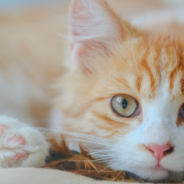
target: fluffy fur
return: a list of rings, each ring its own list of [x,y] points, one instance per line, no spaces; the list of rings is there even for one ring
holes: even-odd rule
[[[69,41],[63,65],[65,66],[65,73],[60,76],[53,77],[54,81],[48,81],[57,87],[57,93],[54,100],[52,121],[50,127],[59,132],[65,133],[67,142],[72,149],[77,149],[78,145],[89,152],[92,156],[101,160],[108,166],[116,170],[125,170],[133,173],[147,180],[156,181],[164,180],[173,181],[181,181],[183,178],[184,164],[184,148],[183,144],[184,136],[184,118],[179,117],[179,112],[184,102],[184,84],[183,80],[184,66],[184,55],[183,51],[184,47],[183,21],[179,20],[175,17],[170,16],[170,20],[163,24],[164,18],[156,23],[153,19],[153,24],[149,25],[141,19],[141,27],[134,26],[118,17],[110,7],[104,1],[98,0],[73,0],[70,11],[70,18]],[[136,99],[139,104],[140,111],[136,116],[127,118],[121,117],[114,113],[111,106],[111,100],[115,95],[125,94],[131,96]],[[174,151],[164,157],[160,161],[161,168],[156,167],[158,162],[150,151],[145,147],[151,144],[164,145],[169,143],[174,147]],[[48,97],[52,97],[49,92],[47,96],[42,99],[43,103]]]
[[[75,49],[71,48],[75,55],[65,61],[72,63],[82,60],[82,66],[77,64],[74,69],[69,67],[66,75],[61,79],[62,89],[62,93],[61,98],[57,99],[58,105],[64,115],[62,127],[66,131],[71,131],[96,136],[94,143],[89,139],[89,143],[83,145],[92,155],[103,160],[112,168],[118,170],[127,170],[149,180],[159,180],[166,179],[173,171],[176,175],[177,179],[181,180],[184,165],[183,160],[183,152],[182,141],[184,137],[183,124],[183,119],[179,119],[178,113],[183,102],[183,57],[184,39],[182,31],[184,27],[176,22],[168,25],[166,24],[149,31],[139,31],[131,27],[126,22],[122,22],[119,18],[110,11],[106,4],[95,1],[89,2],[87,7],[84,1],[74,1],[80,3],[80,10],[85,11],[85,16],[73,20],[77,15],[71,15],[71,21],[75,21],[76,25],[81,20],[93,17],[95,19],[97,13],[93,11],[94,4],[103,8],[100,12],[102,17],[106,17],[108,20],[92,24],[89,19],[90,25],[84,22],[84,26],[91,31],[92,36],[85,39],[81,39],[81,34],[85,36],[86,32],[77,34],[77,40],[75,33],[70,42],[75,45]],[[127,118],[119,117],[113,112],[109,101],[118,94],[127,94],[137,99],[140,106],[140,113],[137,117]],[[154,144],[159,145],[166,145],[168,142],[174,145],[174,152],[163,158],[160,163],[164,169],[156,169],[157,161],[150,152],[144,145]],[[101,26],[105,28],[109,25],[108,32],[105,31],[103,36],[99,37],[102,29]],[[105,9],[109,13],[109,17],[104,15]],[[73,9],[79,8],[77,4],[73,4]],[[96,39],[93,35],[94,31],[97,35]],[[75,32],[75,26],[70,29]],[[81,32],[84,28],[81,25]],[[82,58],[85,57],[85,63]],[[97,139],[101,137],[104,139]]]
[[[30,127],[30,126],[15,119],[4,116],[1,116],[0,119],[0,168],[19,167],[37,167],[44,166],[45,164],[45,159],[49,154],[49,145],[46,141],[44,137],[39,131],[34,128]]]

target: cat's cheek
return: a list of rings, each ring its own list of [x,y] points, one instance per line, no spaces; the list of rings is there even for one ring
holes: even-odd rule
[[[173,172],[183,172],[184,170],[184,147],[183,143],[184,137],[184,132],[183,127],[179,127],[178,132],[171,136],[173,137],[172,141],[174,146],[174,152],[171,154],[167,156],[161,160],[161,164],[166,168]]]
[[[169,172],[164,170],[158,170],[148,169],[144,168],[146,169],[139,168],[141,169],[137,169],[136,174],[138,176],[139,176],[144,179],[150,181],[154,182],[155,181],[163,180],[167,178],[168,178],[169,174]]]

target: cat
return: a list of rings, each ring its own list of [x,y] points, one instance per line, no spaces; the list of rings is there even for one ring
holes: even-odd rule
[[[104,0],[73,0],[70,9],[70,20],[69,39],[62,71],[58,70],[56,76],[47,83],[57,85],[57,95],[54,95],[53,106],[53,117],[51,121],[50,128],[65,135],[68,145],[77,150],[79,145],[93,156],[103,162],[112,169],[129,171],[149,181],[182,181],[184,169],[184,97],[184,38],[182,21],[177,21],[175,17],[168,22],[161,18],[140,26],[134,25],[121,19]],[[0,160],[1,167],[40,167],[44,165],[44,160],[49,154],[49,144],[46,140],[50,137],[43,134],[39,129],[23,123],[19,120],[6,116],[0,116],[0,139],[1,143]],[[43,102],[47,102],[51,90],[47,93],[40,91],[40,96],[43,97]],[[22,86],[30,87],[23,81]],[[35,66],[35,74],[40,71]],[[42,62],[39,66],[44,66]],[[35,85],[39,87],[39,82]]]

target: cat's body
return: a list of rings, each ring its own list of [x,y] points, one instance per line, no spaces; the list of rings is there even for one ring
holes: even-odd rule
[[[145,18],[133,18],[132,25],[120,19],[107,4],[99,0],[74,0],[71,8],[69,41],[65,46],[55,39],[59,44],[54,43],[53,29],[44,32],[45,28],[42,14],[37,15],[37,24],[16,27],[18,23],[14,26],[16,34],[12,28],[8,29],[8,19],[1,19],[5,26],[0,31],[0,87],[2,94],[0,98],[0,112],[7,115],[38,126],[49,127],[53,130],[67,134],[66,138],[69,143],[79,144],[93,156],[103,161],[112,168],[118,170],[126,170],[149,180],[182,180],[184,169],[184,148],[183,144],[184,136],[184,110],[183,106],[184,100],[183,92],[184,62],[184,16],[181,10],[171,11],[162,12]],[[41,134],[33,128],[28,127],[30,134],[26,132],[26,128],[23,124],[17,125],[16,121],[3,116],[0,119],[0,130],[2,145],[0,153],[2,155],[1,167],[22,166],[43,166],[45,157],[48,153],[48,145]],[[33,45],[38,42],[37,48]],[[40,138],[35,137],[38,133]],[[7,149],[13,147],[15,149]]]

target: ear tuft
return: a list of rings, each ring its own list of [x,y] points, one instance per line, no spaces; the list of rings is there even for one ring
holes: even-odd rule
[[[112,53],[112,48],[114,44],[118,42],[124,37],[128,34],[128,30],[126,28],[122,30],[122,26],[121,21],[118,17],[110,8],[105,1],[101,0],[73,0],[71,7],[70,16],[70,31],[71,41],[70,43],[72,55],[75,61],[83,68],[89,68],[88,66],[91,59],[96,55],[108,55]]]
[[[114,23],[113,17],[111,17],[112,12],[107,12],[111,10],[108,6],[104,1],[100,0],[74,0],[71,7],[71,34],[80,40],[80,41],[98,38],[102,36],[102,37],[107,35],[112,34],[115,32],[118,34],[116,29],[118,29],[118,28],[115,21]]]

